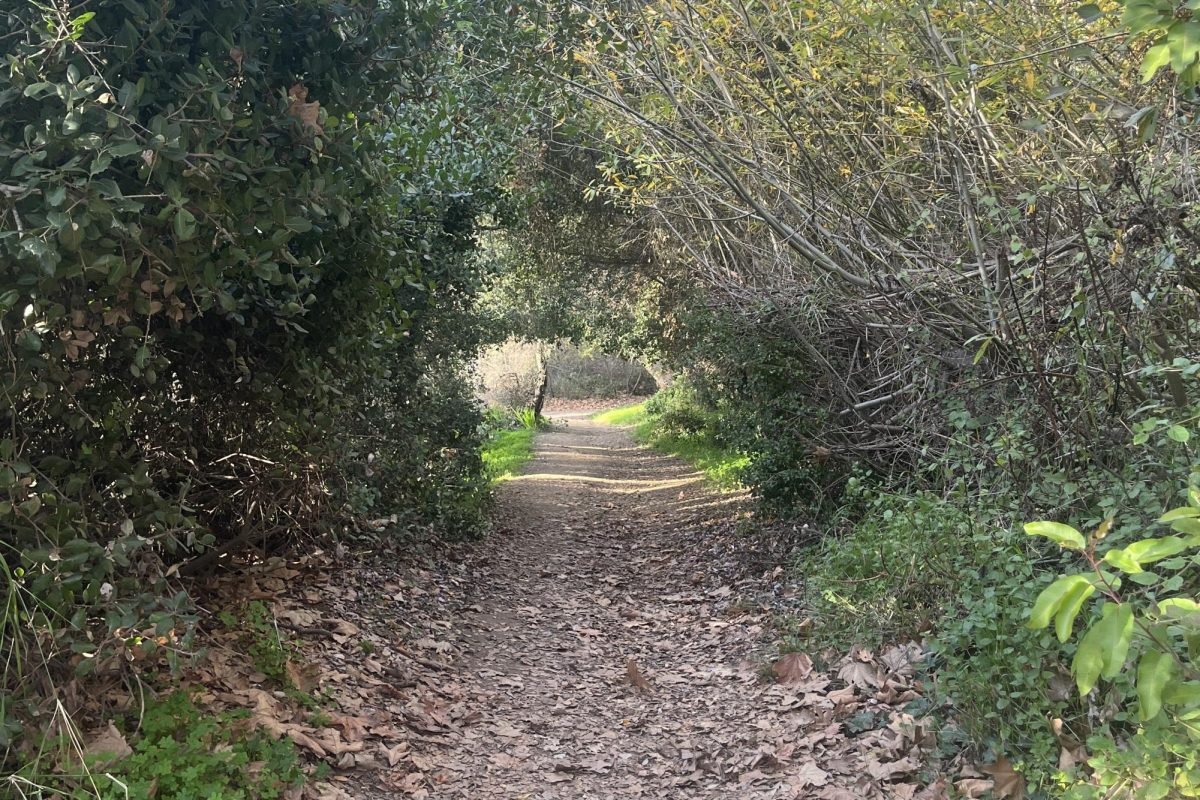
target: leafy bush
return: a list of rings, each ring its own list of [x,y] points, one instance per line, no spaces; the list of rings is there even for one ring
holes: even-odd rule
[[[716,486],[732,489],[741,486],[741,478],[750,460],[730,445],[721,432],[721,416],[709,409],[703,408],[695,391],[686,381],[677,381],[670,386],[661,390],[644,403],[607,411],[594,416],[598,421],[608,424],[634,426],[633,436],[636,441],[681,458],[697,467]]]
[[[980,533],[975,519],[941,498],[926,494],[902,495],[881,493],[871,489],[865,479],[851,477],[846,496],[860,507],[854,523],[835,529],[811,547],[801,551],[795,565],[796,573],[804,577],[806,610],[811,612],[824,640],[846,647],[858,643],[872,645],[913,640],[932,630],[951,607],[973,566],[963,557],[971,552],[961,543],[975,541]]]
[[[218,566],[218,558],[250,541],[274,548],[393,511],[462,532],[478,529],[487,491],[479,449],[480,413],[466,385],[465,367],[483,335],[474,307],[484,263],[475,258],[477,216],[502,204],[495,182],[504,141],[482,120],[473,136],[446,137],[471,98],[444,37],[461,11],[484,25],[480,6],[261,0],[4,3],[0,85],[0,316],[5,404],[0,411],[0,567],[11,583],[0,648],[7,655],[0,731],[39,713],[29,674],[38,669],[122,670],[130,663],[119,651],[185,635],[189,599],[163,579],[174,566],[184,575]],[[6,738],[4,761],[21,758]]]
[[[1200,673],[1197,669],[1197,648],[1200,643],[1200,606],[1193,597],[1198,584],[1190,569],[1199,561],[1192,552],[1200,547],[1200,489],[1191,486],[1188,505],[1168,511],[1159,519],[1180,534],[1142,538],[1122,546],[1099,547],[1113,526],[1110,517],[1087,536],[1067,524],[1037,521],[1024,526],[1027,534],[1049,538],[1065,550],[1077,553],[1089,569],[1061,576],[1043,589],[1032,608],[1028,627],[1041,630],[1053,623],[1060,643],[1072,639],[1077,616],[1085,615],[1085,623],[1070,668],[1081,698],[1088,698],[1102,679],[1113,681],[1110,699],[1097,712],[1089,743],[1097,753],[1094,781],[1083,781],[1070,792],[1073,797],[1106,797],[1124,789],[1148,798],[1200,796],[1200,736],[1193,721],[1200,717]],[[1136,693],[1137,715],[1125,709]]]

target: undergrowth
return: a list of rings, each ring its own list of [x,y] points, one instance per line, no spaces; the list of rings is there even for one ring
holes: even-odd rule
[[[16,798],[69,798],[73,800],[148,800],[153,797],[174,800],[276,800],[305,780],[294,745],[288,738],[277,739],[253,724],[246,711],[213,714],[199,707],[187,691],[177,691],[132,709],[114,721],[115,731],[81,758],[78,748],[64,742],[55,775],[46,775],[34,762],[8,780],[9,788],[17,788]]]
[[[531,409],[514,411],[506,409],[494,408],[488,411],[485,417],[486,435],[482,451],[485,475],[490,482],[494,484],[508,479],[517,474],[522,466],[532,458],[534,442],[537,432],[547,426],[545,419],[535,415]]]
[[[202,711],[186,693],[178,692],[147,708],[132,754],[109,770],[115,778],[99,795],[104,800],[124,800],[128,798],[171,798],[175,800],[270,800],[281,797],[288,788],[300,784],[303,778],[292,743],[286,739],[276,740],[250,724],[245,713],[226,713],[213,716]]]

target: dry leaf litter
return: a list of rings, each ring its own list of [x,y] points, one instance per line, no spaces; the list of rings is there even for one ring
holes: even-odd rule
[[[296,742],[312,763],[325,762],[330,774],[291,793],[296,798],[444,798],[514,800],[653,798],[773,798],[937,800],[957,795],[1022,798],[1023,786],[1005,761],[982,771],[960,764],[936,765],[930,725],[906,712],[919,698],[914,664],[923,656],[917,644],[854,652],[839,659],[799,652],[776,655],[770,619],[797,594],[778,565],[761,571],[763,557],[738,530],[745,497],[713,490],[686,463],[636,447],[626,433],[570,411],[554,430],[539,436],[536,456],[522,475],[502,485],[495,532],[470,546],[397,546],[395,551],[320,553],[292,562],[272,561],[209,588],[232,607],[257,599],[267,604],[294,651],[285,668],[293,686],[322,700],[318,715],[257,672],[238,644],[239,631],[211,632],[204,660],[188,678],[211,708],[248,708],[254,723]],[[105,745],[122,749],[115,729],[104,729]]]

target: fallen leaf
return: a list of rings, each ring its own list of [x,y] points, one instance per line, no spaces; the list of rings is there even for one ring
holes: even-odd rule
[[[301,666],[289,658],[285,663],[285,670],[290,681],[295,689],[305,693],[310,694],[319,687],[319,670],[315,665],[309,664]]]
[[[955,782],[956,791],[965,798],[980,798],[993,789],[994,784],[993,780],[973,778],[968,778]]]
[[[810,657],[806,654],[798,652],[793,652],[785,655],[775,662],[773,670],[780,684],[787,686],[793,685],[802,681],[810,675],[813,669],[813,664]]]
[[[798,789],[803,789],[807,787],[824,787],[828,781],[828,773],[823,770],[813,763],[809,762],[801,766],[791,778],[790,781],[793,788]]]
[[[980,769],[985,773],[992,776],[994,782],[993,793],[996,800],[1005,800],[1009,797],[1013,800],[1023,800],[1025,793],[1025,779],[1015,771],[1007,758],[999,758],[996,762],[986,765],[981,765]]]
[[[107,727],[92,738],[85,749],[83,755],[88,764],[94,767],[101,767],[112,764],[121,759],[132,755],[133,751],[123,735],[111,721]]]
[[[911,757],[892,762],[881,762],[873,757],[867,760],[866,770],[869,775],[877,780],[885,781],[899,775],[908,775],[920,769],[921,764]]]
[[[406,743],[400,743],[389,749],[384,749],[384,755],[389,767],[395,767],[409,752],[409,745]]]
[[[877,669],[874,665],[860,661],[851,661],[843,666],[838,673],[838,677],[850,685],[873,688],[881,687],[882,682]]]
[[[634,659],[630,658],[627,661],[626,670],[627,678],[632,685],[642,692],[651,692],[651,687],[647,680],[642,676]]]

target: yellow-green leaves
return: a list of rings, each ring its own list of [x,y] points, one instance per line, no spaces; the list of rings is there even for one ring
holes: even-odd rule
[[[1062,643],[1070,637],[1074,621],[1086,600],[1096,591],[1091,577],[1084,575],[1072,575],[1061,577],[1040,593],[1035,603],[1028,626],[1033,629],[1045,628],[1054,618],[1056,635]]]
[[[1066,549],[1083,550],[1086,546],[1086,540],[1080,532],[1071,526],[1062,523],[1047,521],[1039,521],[1025,524],[1024,529],[1027,534],[1033,536],[1042,536],[1050,539]]]
[[[1161,523],[1171,523],[1181,519],[1190,518],[1196,518],[1200,517],[1200,507],[1188,506],[1184,506],[1167,511],[1157,520]]]
[[[1123,666],[1130,645],[1133,628],[1132,608],[1127,604],[1107,605],[1102,619],[1091,627],[1080,642],[1072,664],[1072,669],[1080,694],[1085,696],[1094,687],[1098,678],[1102,676],[1108,679],[1115,677]]]
[[[1176,555],[1187,549],[1200,545],[1198,541],[1175,536],[1167,536],[1137,541],[1122,549],[1112,549],[1105,553],[1103,561],[1130,575],[1142,572],[1142,566]]]
[[[1142,656],[1138,666],[1136,689],[1141,707],[1140,718],[1145,721],[1155,718],[1161,711],[1164,691],[1176,671],[1176,664],[1172,655],[1157,649],[1148,649]]]

